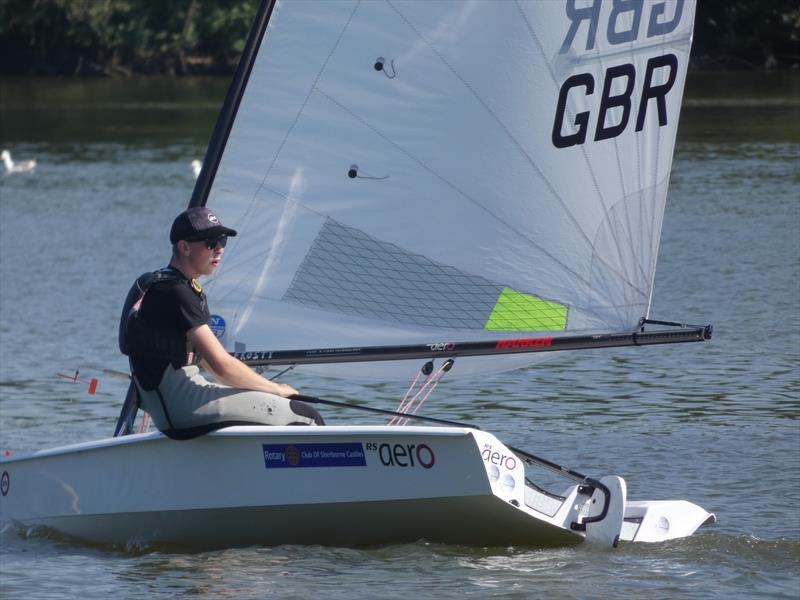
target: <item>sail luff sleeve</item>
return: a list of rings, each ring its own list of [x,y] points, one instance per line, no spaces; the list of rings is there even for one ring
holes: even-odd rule
[[[212,185],[242,98],[274,7],[276,0],[262,0],[257,12],[243,51],[210,140],[203,163],[202,169],[196,182],[188,207],[205,206]]]

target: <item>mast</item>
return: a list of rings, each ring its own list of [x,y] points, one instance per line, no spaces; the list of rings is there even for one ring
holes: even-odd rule
[[[262,41],[275,4],[276,0],[262,0],[247,39],[246,44],[229,88],[205,155],[201,171],[195,185],[188,208],[205,205],[232,127],[237,113]]]

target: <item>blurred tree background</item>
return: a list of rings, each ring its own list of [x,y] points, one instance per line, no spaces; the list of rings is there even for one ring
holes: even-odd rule
[[[130,76],[134,74],[157,74],[176,75],[232,73],[242,50],[259,0],[0,0],[0,72],[5,74]]]
[[[102,76],[232,74],[242,49],[259,0],[0,0],[0,75],[97,75]],[[800,0],[698,0],[691,68],[695,69],[800,68]]]

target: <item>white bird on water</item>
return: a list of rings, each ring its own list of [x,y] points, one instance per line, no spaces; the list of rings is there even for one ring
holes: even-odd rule
[[[29,172],[33,172],[37,164],[36,160],[28,160],[16,162],[16,163],[12,160],[10,152],[7,150],[3,150],[0,156],[5,166],[6,174]]]
[[[202,168],[202,162],[196,159],[191,162],[191,167],[193,171],[195,179],[197,179],[198,178]]]

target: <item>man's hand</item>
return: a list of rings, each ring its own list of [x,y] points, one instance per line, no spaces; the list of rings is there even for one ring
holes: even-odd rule
[[[276,384],[279,388],[278,395],[283,396],[281,397],[287,398],[300,394],[297,390],[290,385],[286,384],[280,384],[278,383]]]

